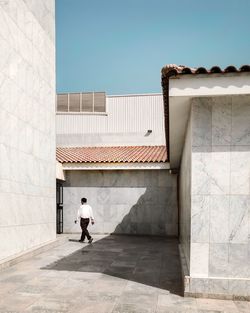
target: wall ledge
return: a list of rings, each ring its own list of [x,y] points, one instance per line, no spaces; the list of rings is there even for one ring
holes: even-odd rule
[[[0,272],[5,269],[14,265],[30,258],[46,251],[50,249],[58,246],[63,244],[67,239],[68,241],[68,237],[63,235],[59,235],[54,240],[46,242],[43,244],[34,247],[21,253],[16,254],[2,260],[0,260]]]
[[[63,170],[159,170],[166,169],[164,170],[170,169],[169,163],[159,162],[145,163],[140,162],[136,163],[63,163]]]

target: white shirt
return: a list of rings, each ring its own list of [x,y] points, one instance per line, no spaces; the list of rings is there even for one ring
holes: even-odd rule
[[[77,216],[77,220],[79,220],[81,218],[89,218],[93,220],[94,220],[93,212],[91,206],[87,204],[82,204],[84,205],[81,205],[78,211]]]

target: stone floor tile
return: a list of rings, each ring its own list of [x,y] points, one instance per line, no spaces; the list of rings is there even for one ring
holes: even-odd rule
[[[184,297],[180,295],[172,294],[159,294],[158,297],[158,306],[168,306],[166,307],[173,306],[179,306],[182,308],[189,308],[193,307],[196,308],[196,299],[194,298]]]
[[[166,307],[165,305],[164,307],[158,306],[156,310],[156,313],[198,313],[196,309],[197,308],[187,308],[172,306]],[[209,313],[208,311],[207,313]]]
[[[225,311],[217,310],[201,310],[199,309],[195,312],[198,313],[225,313]]]
[[[156,287],[151,286],[132,281],[128,281],[126,286],[124,290],[126,292],[128,292],[136,294],[148,294],[150,295],[158,292],[160,289]]]
[[[91,288],[91,290],[84,292],[81,295],[77,300],[79,303],[84,305],[85,302],[94,303],[103,302],[108,303],[112,303],[116,302],[119,298],[119,295],[116,294],[115,291],[112,293],[101,290],[92,290]]]
[[[8,294],[14,292],[14,290],[18,289],[18,288],[23,285],[20,282],[19,284],[11,282],[10,283],[0,282],[0,299],[1,299]]]
[[[182,280],[176,279],[170,279],[162,275],[160,278],[160,288],[168,290],[172,292],[172,293],[176,293],[177,290],[179,294],[183,292],[183,289]]]
[[[198,299],[197,300],[197,308],[200,310],[215,310],[224,312],[229,313],[238,313],[239,311],[236,305],[233,301],[227,300],[206,299],[204,299],[200,298]]]
[[[130,280],[143,284],[154,287],[160,287],[159,277],[160,276],[153,273],[134,273],[129,277],[129,281]]]
[[[96,281],[92,283],[91,288],[94,290],[105,290],[105,292],[108,292],[112,294],[121,294],[123,291],[127,283],[127,281],[126,280],[116,279],[112,279],[112,276],[111,279],[108,280],[107,278],[102,278],[95,280]]]
[[[71,274],[67,276],[75,280],[89,281],[93,281],[99,279],[103,277],[103,275],[102,273],[94,272],[82,272],[76,271],[78,272],[67,272]]]
[[[123,293],[120,298],[119,302],[123,303],[132,304],[136,304],[140,303],[145,305],[148,307],[152,307],[150,308],[156,307],[157,303],[157,294],[153,293],[154,294],[148,294],[129,292],[123,292]]]
[[[0,311],[20,311],[24,310],[38,300],[38,296],[34,295],[25,296],[11,293],[12,294],[9,294],[2,299],[0,301]]]
[[[125,280],[122,278],[110,275],[108,275],[104,273],[102,273],[98,279],[101,279],[103,281],[107,280],[108,281],[113,282],[111,281],[116,282],[127,283],[127,280]]]
[[[250,311],[250,302],[246,301],[234,301],[235,304],[240,313],[249,313]]]
[[[49,291],[48,287],[44,286],[24,284],[23,285],[16,289],[15,292],[16,294],[23,295],[39,295],[41,296],[46,294],[51,291]]]
[[[70,310],[69,309],[69,313],[112,313],[113,309],[114,309],[115,303],[99,302],[85,302],[80,305],[77,305]]]
[[[62,278],[66,278],[70,276],[74,275],[74,272],[72,273],[68,271],[61,271],[59,272],[55,270],[47,270],[43,269],[39,271],[41,271],[41,277],[47,277],[51,279],[59,277]]]
[[[130,259],[132,260],[116,260],[113,262],[112,262],[111,266],[114,267],[130,267],[134,268],[136,265],[136,260]]]
[[[28,282],[30,285],[37,286],[44,286],[48,288],[54,288],[58,286],[64,282],[65,282],[67,278],[59,276],[57,276],[52,279],[45,276],[39,276],[34,278]]]
[[[20,283],[21,284],[25,282],[29,279],[25,274],[19,274],[15,273],[3,278],[1,281],[3,283],[18,283],[16,284]]]
[[[39,313],[46,312],[50,313],[55,312],[57,313],[62,312],[60,313],[69,312],[73,305],[73,303],[72,301],[68,301],[62,298],[43,298],[37,301],[27,308],[26,308],[25,312],[34,313]]]
[[[155,311],[155,309],[153,308],[149,308],[149,307],[138,304],[131,304],[123,303],[121,304],[117,304],[114,308],[112,312],[113,313],[154,313]]]

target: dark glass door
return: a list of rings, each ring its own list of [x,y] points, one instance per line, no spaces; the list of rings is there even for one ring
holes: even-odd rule
[[[57,234],[59,234],[63,233],[63,187],[62,183],[58,182],[57,181],[56,195],[57,207],[56,218],[56,222]]]

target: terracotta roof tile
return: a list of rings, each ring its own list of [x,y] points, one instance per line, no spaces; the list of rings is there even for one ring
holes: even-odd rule
[[[201,74],[226,73],[233,73],[250,72],[250,65],[244,65],[239,68],[234,67],[236,66],[231,65],[226,67],[227,68],[222,69],[218,66],[214,66],[209,69],[207,69],[204,67],[193,68],[182,65],[169,64],[162,68],[162,77],[168,77],[177,75],[182,74],[180,75],[187,74]]]
[[[56,150],[56,156],[57,160],[61,163],[116,163],[133,162],[131,163],[140,162],[144,163],[155,162],[167,162],[167,154],[165,146],[118,146],[116,147],[58,147]]]

